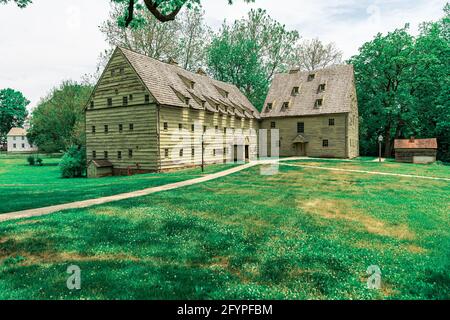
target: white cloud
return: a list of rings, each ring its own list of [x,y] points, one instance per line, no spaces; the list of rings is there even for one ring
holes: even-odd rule
[[[0,88],[11,87],[21,91],[31,100],[33,106],[55,86],[65,79],[80,79],[84,73],[94,73],[99,53],[107,46],[97,26],[107,18],[109,0],[35,0],[31,6],[22,10],[11,4],[0,6]],[[226,0],[203,0],[208,23],[217,31],[225,18],[229,21],[246,16],[250,8],[265,8],[270,15],[290,28],[298,30],[304,38],[318,37],[325,41],[334,41],[344,52],[346,58],[356,53],[358,48],[365,42],[373,38],[377,32],[386,32],[402,26],[407,22],[411,23],[412,30],[416,30],[419,23],[440,18],[446,0],[328,0],[324,1],[310,0],[258,0],[253,4],[247,4],[240,0],[236,0],[234,5],[229,6]]]

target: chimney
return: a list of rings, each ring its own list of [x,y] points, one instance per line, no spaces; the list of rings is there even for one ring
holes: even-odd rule
[[[178,66],[178,62],[174,59],[171,57],[168,59],[168,63],[171,65]]]
[[[409,141],[410,143],[414,143],[415,141],[415,137],[413,136],[411,136]]]
[[[205,71],[201,68],[199,68],[196,73],[200,75],[205,76],[207,75]]]

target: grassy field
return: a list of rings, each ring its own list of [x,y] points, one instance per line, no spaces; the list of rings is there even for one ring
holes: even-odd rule
[[[33,219],[0,223],[0,299],[269,299],[450,299],[450,184],[446,181],[438,181],[308,169],[280,165],[280,173],[272,176],[262,176],[258,166],[215,181],[143,197],[85,209],[73,210]],[[447,177],[450,169],[444,166],[416,166],[401,164],[395,170],[416,174],[432,173],[437,176]],[[82,269],[82,289],[77,292],[66,289],[67,267],[73,263]],[[382,290],[367,290],[367,267],[378,264],[382,272]],[[391,166],[361,162],[352,164],[328,161],[326,165],[338,167],[356,166],[368,170],[394,170]]]
[[[0,214],[9,212],[29,209],[87,199],[102,197],[166,184],[198,177],[202,175],[201,169],[191,169],[168,173],[152,174],[118,177],[110,177],[99,179],[61,179],[58,164],[61,159],[44,157],[44,166],[29,166],[24,155],[1,155],[0,157]],[[215,165],[206,167],[205,174],[216,172],[234,165]]]

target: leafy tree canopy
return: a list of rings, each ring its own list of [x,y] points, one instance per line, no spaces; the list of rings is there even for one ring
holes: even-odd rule
[[[0,90],[0,142],[5,142],[7,133],[14,127],[21,127],[23,124],[27,116],[27,112],[26,108],[30,102],[25,98],[21,92],[9,88]]]
[[[159,21],[164,22],[173,21],[184,6],[188,8],[198,8],[201,4],[201,0],[110,0],[116,3],[122,5],[124,13],[123,14],[118,21],[120,25],[126,27],[130,26],[134,27],[137,26],[143,22],[143,18],[139,11],[145,8]],[[233,4],[233,0],[227,0],[229,4]],[[254,2],[254,0],[243,0],[246,2]]]
[[[261,110],[267,93],[269,84],[275,73],[286,71],[290,66],[295,64],[295,47],[299,39],[298,31],[288,31],[285,26],[271,18],[263,9],[250,10],[247,18],[236,21],[231,25],[224,24],[218,34],[214,35],[211,44],[208,49],[208,71],[217,79],[235,84],[250,100],[257,108]]]
[[[450,103],[448,98],[450,87],[448,74],[450,73],[449,9],[447,4],[444,18],[436,22],[426,23],[422,25],[420,34],[416,37],[410,35],[408,26],[396,30],[385,35],[379,34],[371,41],[364,44],[360,49],[359,54],[349,59],[355,68],[355,73],[360,115],[360,136],[361,154],[375,154],[378,134],[382,134],[385,139],[385,156],[392,156],[394,139],[412,137],[425,138],[437,137],[439,146],[439,159],[449,161],[450,157],[448,148],[450,144]]]
[[[31,127],[28,133],[28,137],[31,143],[38,146],[43,152],[58,152],[67,150],[72,145],[85,145],[84,120],[84,108],[94,87],[88,85],[80,84],[70,81],[64,81],[60,87],[56,88],[45,98],[40,102],[32,114]]]
[[[27,5],[32,3],[32,0],[0,0],[0,4],[6,4],[11,1],[15,3],[21,8],[23,8],[27,6]]]
[[[188,10],[183,10],[174,21],[163,23],[159,22],[148,10],[143,9],[139,11],[143,21],[140,26],[133,28],[123,28],[117,25],[117,20],[122,14],[120,7],[116,5],[112,5],[110,16],[101,26],[100,28],[111,48],[102,55],[100,60],[99,69],[103,69],[106,65],[112,52],[116,46],[121,46],[159,60],[168,60],[168,58],[173,58],[184,68],[191,71],[195,71],[200,67],[205,67],[206,47],[210,41],[211,32],[204,19],[204,12],[196,9]]]

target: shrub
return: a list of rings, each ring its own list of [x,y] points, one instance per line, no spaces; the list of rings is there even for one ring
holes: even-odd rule
[[[85,175],[86,167],[86,156],[84,147],[76,146],[71,146],[64,155],[61,160],[59,166],[60,166],[61,174],[63,178],[72,178],[81,177]]]
[[[27,162],[28,162],[30,166],[34,166],[35,164],[35,157],[31,155],[27,157]]]
[[[43,164],[43,159],[39,157],[37,157],[36,160],[37,165],[42,166]]]

